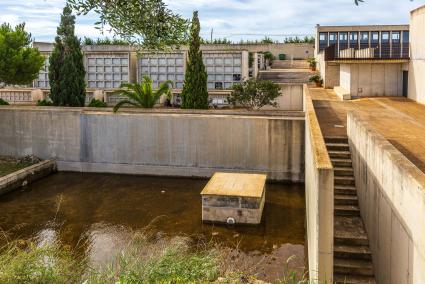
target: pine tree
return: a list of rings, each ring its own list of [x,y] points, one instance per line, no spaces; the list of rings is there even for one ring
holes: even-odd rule
[[[73,16],[71,8],[67,5],[63,10],[61,17],[61,22],[57,30],[57,35],[55,39],[54,49],[50,57],[49,72],[49,78],[51,89],[51,98],[54,104],[58,106],[84,106],[85,102],[85,72],[80,40],[75,35],[75,16]]]
[[[200,29],[200,25],[197,11],[194,11],[193,15],[190,39],[190,43],[187,66],[182,94],[182,108],[187,109],[207,109],[208,107],[207,73],[202,58],[202,51],[200,51],[200,39],[199,35]]]

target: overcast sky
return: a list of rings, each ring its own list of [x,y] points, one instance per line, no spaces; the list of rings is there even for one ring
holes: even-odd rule
[[[353,0],[165,0],[170,8],[189,19],[193,10],[199,10],[203,37],[209,38],[211,29],[214,28],[214,38],[221,38],[225,37],[231,40],[262,38],[267,35],[277,40],[282,40],[285,35],[314,35],[314,25],[386,24],[401,24],[408,23],[410,10],[425,4],[425,0],[367,0],[358,7],[353,4]],[[0,22],[7,22],[14,25],[21,22],[26,22],[26,27],[37,41],[53,41],[60,16],[65,0],[0,0]],[[76,30],[79,37],[103,37],[93,25],[97,20],[96,14],[78,17]]]

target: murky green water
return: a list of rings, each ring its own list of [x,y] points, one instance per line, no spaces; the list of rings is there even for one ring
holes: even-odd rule
[[[201,200],[200,193],[208,180],[196,179],[153,177],[99,174],[59,173],[32,184],[24,190],[11,193],[0,198],[0,228],[13,239],[25,239],[34,237],[41,242],[57,240],[72,247],[78,247],[88,257],[95,262],[101,262],[119,249],[123,242],[134,230],[143,229],[150,224],[156,233],[169,236],[183,235],[213,239],[232,248],[237,246],[248,255],[269,256],[280,263],[292,255],[297,255],[301,264],[304,260],[305,231],[304,227],[305,211],[304,190],[302,185],[268,184],[262,222],[261,226],[244,226],[232,227],[203,224],[201,220]]]

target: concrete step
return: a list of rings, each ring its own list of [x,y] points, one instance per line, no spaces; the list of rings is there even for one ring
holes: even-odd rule
[[[349,167],[334,167],[334,175],[337,176],[349,176],[353,177],[354,175],[354,173],[353,168]]]
[[[336,273],[335,275],[334,273],[334,279],[333,279],[335,284],[376,284],[374,277],[369,276],[365,276],[357,275],[356,276],[352,275],[348,275],[340,274]]]
[[[331,159],[351,159],[351,153],[348,151],[328,151],[328,153]]]
[[[334,167],[352,167],[352,163],[351,159],[331,159],[331,161]]]
[[[360,216],[360,210],[358,206],[354,205],[335,205],[334,208],[334,214],[337,216]]]
[[[334,176],[334,184],[337,185],[348,185],[355,186],[355,181],[354,176]]]
[[[340,143],[349,144],[348,142],[348,138],[346,137],[339,137],[327,136],[329,137],[324,137],[325,143]]]
[[[353,259],[361,259],[370,260],[372,259],[370,250],[368,246],[340,245],[335,245],[334,248],[334,257],[340,258]]]
[[[348,143],[328,143],[327,141],[326,146],[329,152],[330,151],[349,151],[349,147]]]
[[[334,273],[336,273],[346,275],[351,275],[374,276],[373,266],[371,261],[369,260],[359,260],[334,258]]]
[[[335,216],[334,221],[334,245],[343,245],[356,246],[354,245],[363,246],[368,246],[369,244],[368,238],[366,233],[364,229],[363,221],[359,216],[355,217],[343,216]]]
[[[357,196],[357,191],[355,186],[351,185],[334,185],[334,194],[337,195],[353,195]]]
[[[334,195],[334,204],[337,205],[349,205],[358,206],[358,200],[357,195]]]

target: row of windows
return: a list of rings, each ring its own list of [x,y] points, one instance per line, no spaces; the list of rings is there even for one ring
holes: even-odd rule
[[[362,31],[358,32],[323,32],[319,33],[319,50],[323,50],[328,46],[339,43],[340,45],[343,44],[357,45],[364,46],[371,44],[391,44],[409,43],[409,31],[378,31],[366,32]]]

